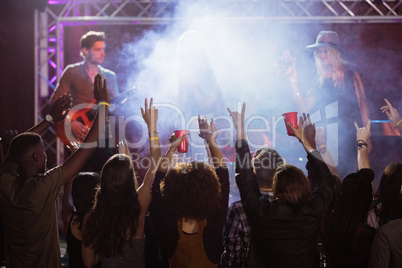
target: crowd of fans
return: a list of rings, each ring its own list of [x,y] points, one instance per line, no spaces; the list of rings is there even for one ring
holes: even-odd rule
[[[158,111],[153,104],[153,98],[140,109],[149,133],[149,167],[140,186],[127,144],[123,142],[119,143],[119,152],[108,159],[99,173],[80,173],[83,166],[96,148],[95,144],[99,138],[99,130],[105,126],[110,99],[105,79],[99,74],[95,77],[94,94],[97,101],[97,113],[93,124],[80,147],[62,164],[47,171],[45,147],[39,134],[52,125],[50,121],[44,120],[26,132],[18,135],[11,141],[10,148],[0,174],[0,209],[6,230],[5,249],[7,267],[61,267],[59,237],[55,205],[64,184],[62,216],[65,226],[69,267],[402,267],[402,163],[391,163],[385,168],[378,190],[373,185],[374,172],[370,168],[369,154],[370,120],[363,128],[355,124],[358,171],[340,178],[328,156],[317,149],[316,130],[308,114],[300,117],[298,126],[289,125],[297,139],[307,154],[307,174],[282,158],[277,151],[270,148],[260,148],[252,157],[249,149],[244,121],[246,109],[245,102],[240,111],[228,110],[237,131],[236,152],[236,180],[242,200],[229,205],[229,172],[216,139],[217,131],[214,123],[203,117],[199,117],[199,136],[204,139],[209,157],[209,163],[197,162],[172,164],[172,158],[178,146],[187,136],[178,137],[172,135],[166,155],[162,156],[157,127]],[[55,123],[64,119],[70,106],[70,95],[62,95],[54,103],[49,114]],[[386,105],[380,108],[402,134],[402,117],[386,99]],[[151,226],[151,232],[146,232],[147,226]],[[153,241],[153,250],[149,246]]]

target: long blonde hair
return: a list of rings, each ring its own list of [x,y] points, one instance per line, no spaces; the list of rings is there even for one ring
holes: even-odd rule
[[[332,78],[334,82],[335,87],[340,87],[344,85],[344,79],[345,67],[346,61],[341,57],[341,53],[339,50],[332,47],[326,47],[329,64],[328,66],[323,65],[317,48],[314,52],[315,63],[319,76],[319,81],[321,86],[325,79],[328,72],[331,73]]]

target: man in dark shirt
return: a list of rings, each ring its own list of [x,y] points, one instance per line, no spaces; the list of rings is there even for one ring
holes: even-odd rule
[[[74,151],[75,143],[81,144],[91,127],[95,110],[91,107],[94,102],[94,96],[93,91],[95,75],[100,72],[104,78],[106,78],[108,90],[112,101],[118,94],[118,87],[115,73],[101,66],[104,60],[105,54],[105,32],[100,32],[90,31],[81,37],[81,50],[80,55],[84,58],[83,62],[67,65],[51,98],[52,105],[62,94],[71,94],[73,99],[72,110],[66,120],[58,123],[55,127],[58,137],[67,145],[70,151]],[[112,153],[110,149],[106,148],[100,148],[107,146],[106,142],[101,141],[98,151],[91,159],[92,164],[89,164],[89,167],[84,169],[91,171],[99,171],[102,165]]]
[[[73,107],[80,105],[79,110],[88,106],[94,99],[93,90],[95,74],[100,73],[106,80],[111,99],[113,100],[118,93],[118,87],[115,73],[101,66],[105,56],[105,34],[102,32],[98,32],[90,31],[81,37],[81,50],[80,55],[85,59],[82,62],[69,65],[66,67],[54,92],[51,98],[52,105],[62,94],[71,94],[73,101]],[[78,120],[72,120],[71,125],[71,131],[76,140],[81,143],[85,137],[88,131],[90,126],[87,126]]]

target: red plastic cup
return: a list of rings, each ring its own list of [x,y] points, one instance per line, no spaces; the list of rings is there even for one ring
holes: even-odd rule
[[[288,122],[293,126],[294,126],[296,129],[298,125],[297,120],[297,112],[287,112],[289,113],[285,113],[282,115],[284,119],[287,131],[287,134],[290,136],[295,136],[292,130],[288,125],[286,122]]]
[[[188,137],[186,137],[180,144],[177,149],[178,152],[181,153],[186,153],[188,150]],[[176,137],[180,137],[185,135],[190,132],[187,130],[177,130],[175,131],[174,132]]]

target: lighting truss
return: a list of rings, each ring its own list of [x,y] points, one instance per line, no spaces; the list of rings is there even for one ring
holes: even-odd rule
[[[48,0],[48,4],[43,12],[35,11],[35,111],[37,122],[43,118],[44,110],[48,110],[51,95],[63,70],[63,25],[113,24],[119,25],[126,24],[165,24],[184,19],[185,18],[175,16],[174,11],[181,0]],[[283,23],[402,23],[402,1],[398,0],[391,1],[369,0],[212,0],[227,7],[227,14],[236,14],[232,16],[220,17],[219,20],[266,23],[272,22]],[[54,131],[50,130],[50,138],[46,140],[48,154],[54,155],[58,164],[62,158],[63,146],[54,137]]]

